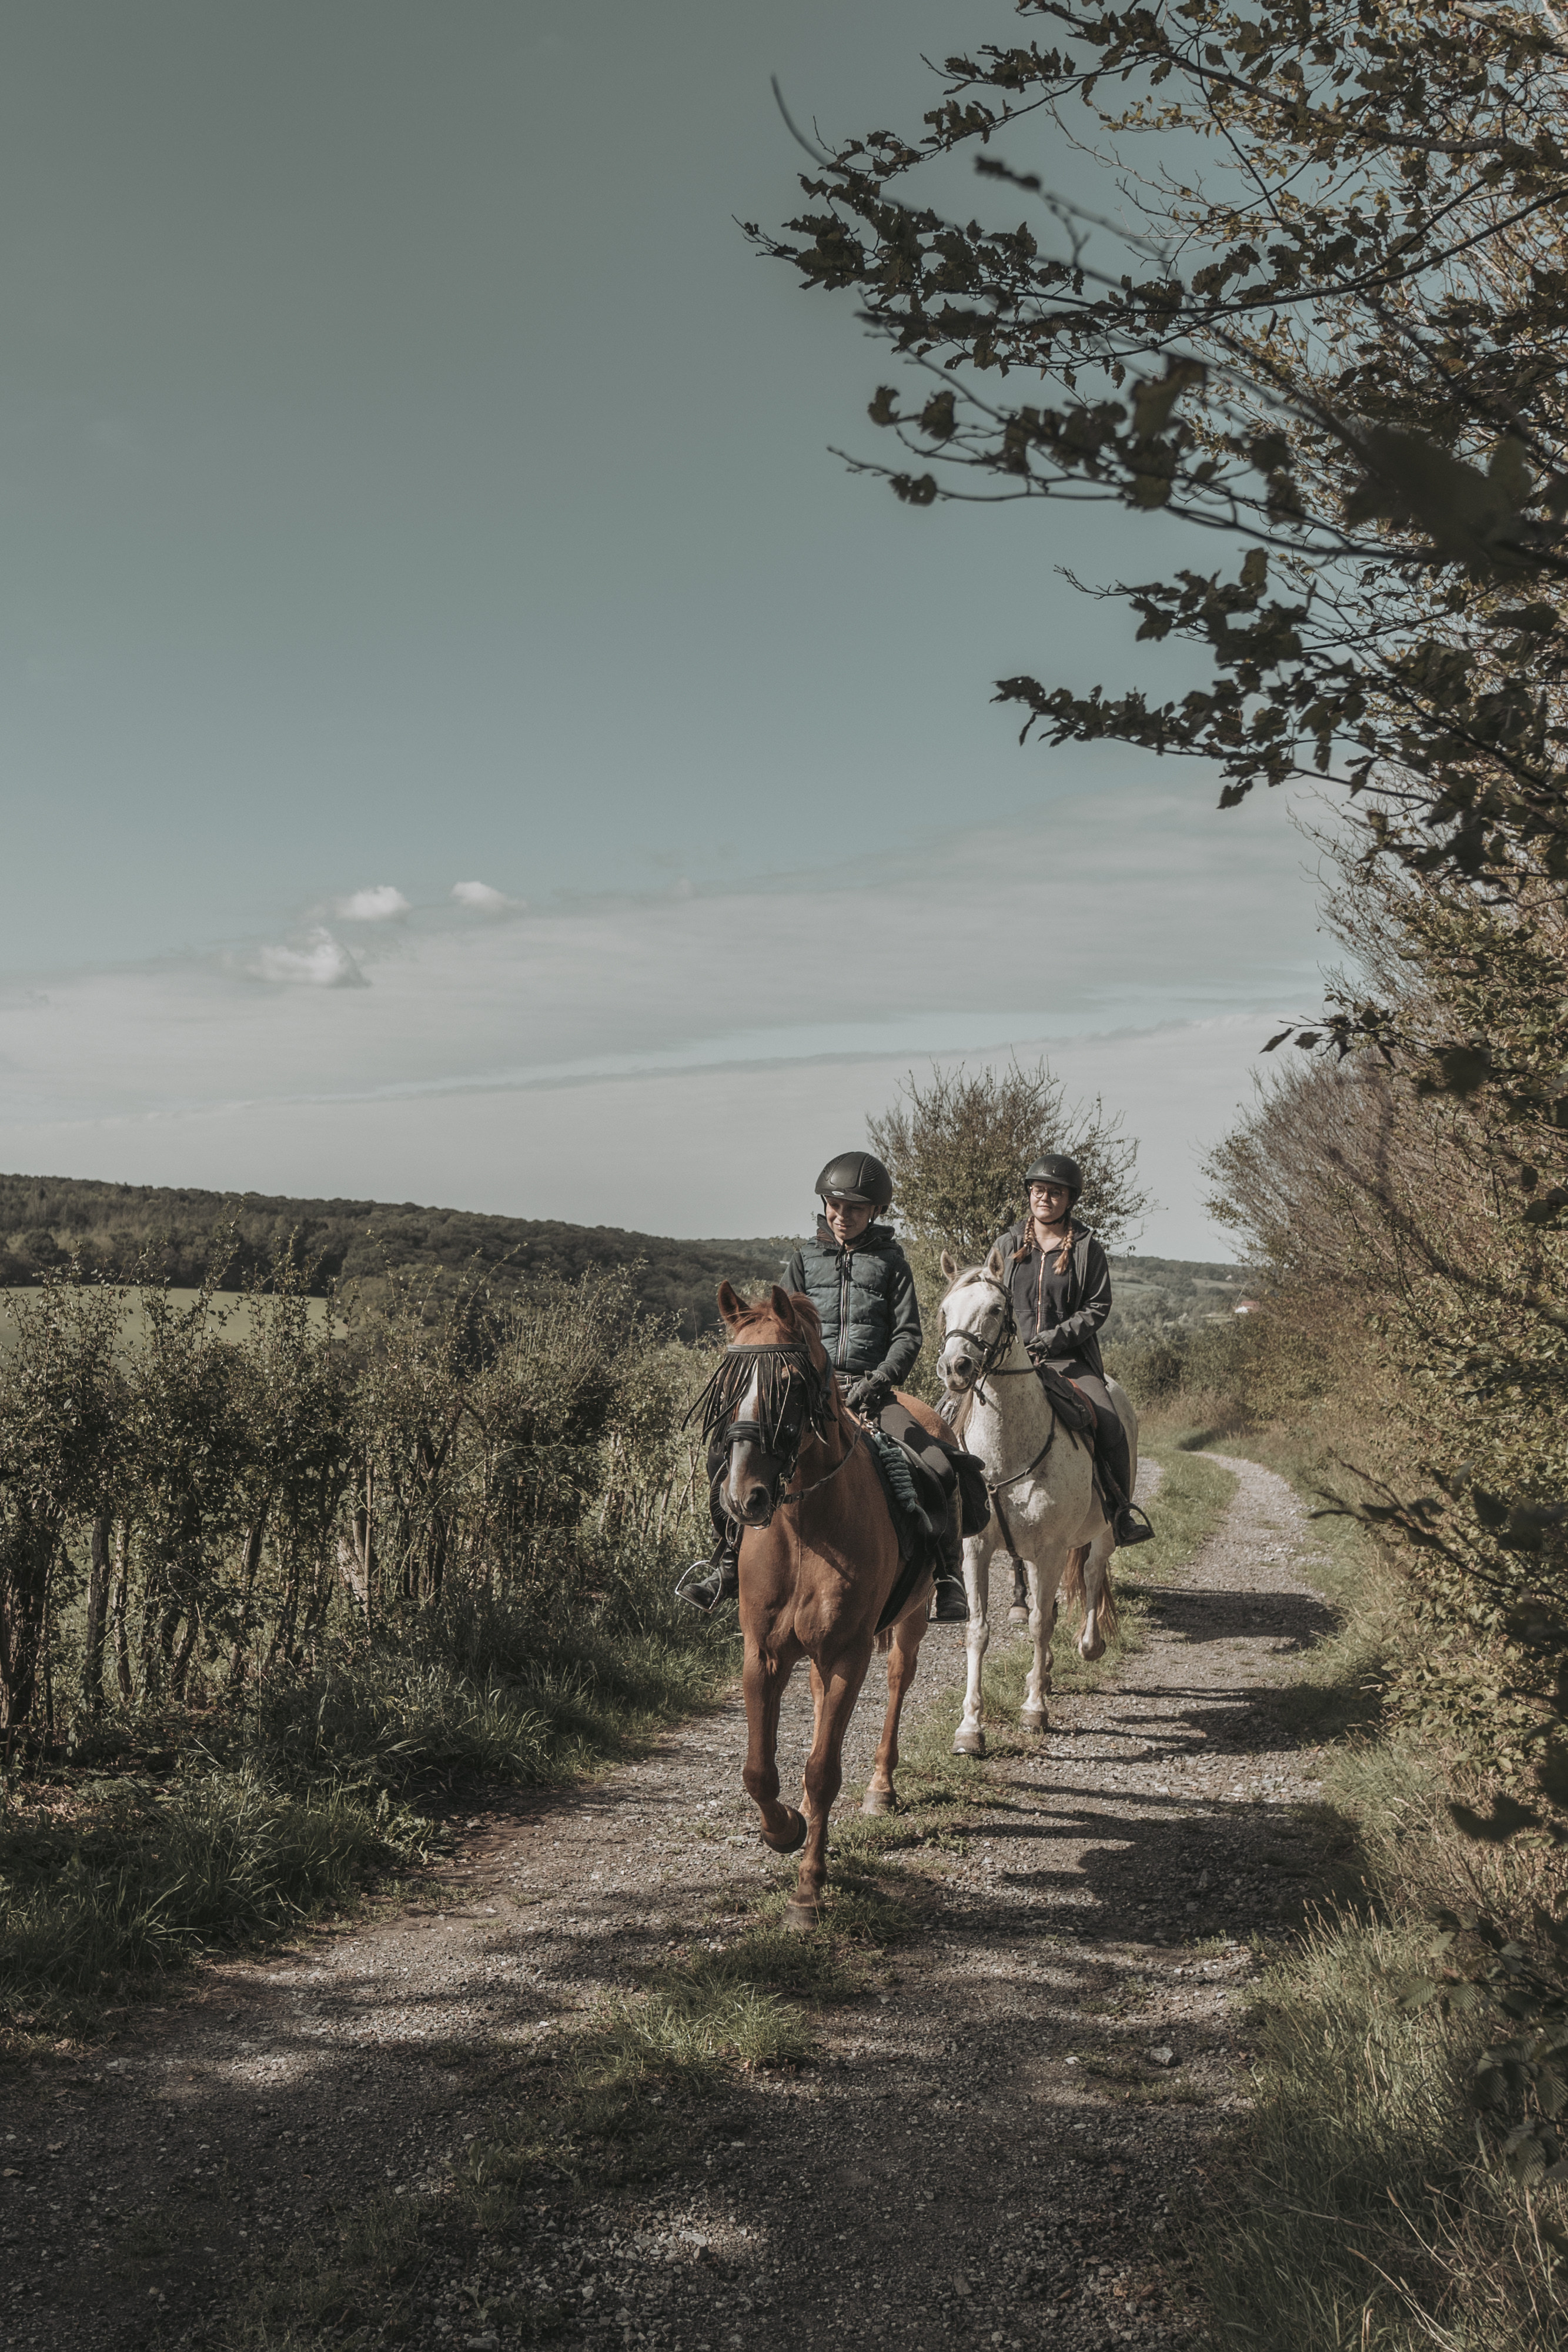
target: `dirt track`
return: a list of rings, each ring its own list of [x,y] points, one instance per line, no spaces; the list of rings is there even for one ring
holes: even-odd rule
[[[412,2341],[434,2346],[651,2345],[680,2352],[761,2352],[862,2339],[946,2347],[956,2329],[984,2345],[1080,2348],[1176,2341],[1192,2327],[1173,2214],[1202,2194],[1205,2158],[1247,2090],[1231,2015],[1253,1961],[1243,1937],[1296,1916],[1317,1855],[1296,1807],[1314,1797],[1313,1759],[1278,1730],[1268,1700],[1288,1658],[1329,1629],[1329,1612],[1309,1587],[1311,1528],[1282,1480],[1237,1460],[1238,1492],[1222,1528],[1158,1606],[1158,1630],[1112,1691],[1059,1697],[1045,1740],[1001,1758],[967,1815],[967,1852],[944,1856],[936,1899],[881,1992],[826,2014],[821,2063],[793,2076],[753,2078],[709,2111],[696,2169],[591,2206],[539,2203],[498,2234],[447,2232],[417,2284]],[[491,1810],[467,1822],[461,1906],[389,1917],[274,1959],[204,1970],[193,2000],[127,2015],[112,2045],[40,2067],[0,2122],[0,2343],[77,2352],[227,2343],[237,2281],[277,2269],[346,2205],[438,2189],[451,2164],[506,2111],[518,2060],[672,1947],[702,1948],[758,1886],[755,1816],[737,1784],[743,1723],[737,1699],[585,1794]],[[929,1636],[914,1704],[928,1704],[961,1676],[962,1630]],[[841,1807],[863,1782],[880,1707],[862,1703]],[[800,1676],[786,1734],[802,1754],[810,1711]]]

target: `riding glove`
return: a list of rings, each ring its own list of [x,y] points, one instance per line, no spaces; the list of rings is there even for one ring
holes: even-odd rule
[[[875,1419],[885,1407],[893,1394],[892,1384],[879,1374],[860,1375],[851,1382],[846,1392],[846,1400],[852,1410],[866,1419]]]

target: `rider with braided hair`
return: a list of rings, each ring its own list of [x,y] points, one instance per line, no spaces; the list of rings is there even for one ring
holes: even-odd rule
[[[1107,1255],[1092,1232],[1071,1213],[1084,1181],[1078,1163],[1067,1155],[1050,1154],[1035,1161],[1024,1178],[1030,1213],[1005,1231],[997,1244],[1020,1334],[1036,1366],[1068,1379],[1094,1407],[1096,1424],[1096,1462],[1118,1547],[1149,1540],[1154,1530],[1132,1501],[1129,1439],[1107,1390],[1097,1334],[1113,1305]]]

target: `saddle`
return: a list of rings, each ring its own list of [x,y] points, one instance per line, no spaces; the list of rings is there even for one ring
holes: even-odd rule
[[[895,1402],[881,1416],[878,1433],[894,1442],[909,1470],[916,1500],[932,1518],[946,1517],[956,1491],[960,1505],[962,1535],[977,1535],[989,1522],[990,1507],[982,1463],[949,1438],[935,1436]]]
[[[1047,1363],[1037,1363],[1035,1369],[1049,1402],[1061,1425],[1074,1438],[1086,1435],[1092,1449],[1097,1423],[1096,1408],[1067,1377],[1056,1371]]]
[[[901,1569],[876,1629],[880,1632],[899,1614],[920,1579],[928,1570],[935,1576],[944,1567],[937,1531],[947,1519],[956,1491],[959,1496],[962,1534],[977,1534],[988,1523],[992,1508],[979,1459],[937,1439],[894,1402],[865,1433],[873,1463],[877,1469],[900,1548]]]

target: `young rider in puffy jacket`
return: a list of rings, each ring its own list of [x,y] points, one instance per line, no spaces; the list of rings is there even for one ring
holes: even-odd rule
[[[891,1226],[873,1221],[892,1202],[892,1178],[883,1164],[869,1152],[849,1152],[828,1162],[815,1186],[823,1206],[814,1240],[794,1252],[782,1270],[785,1288],[809,1297],[820,1314],[823,1346],[843,1385],[849,1407],[863,1420],[883,1422],[899,1441],[940,1457],[943,1449],[897,1403],[893,1391],[906,1379],[920,1351],[922,1329],[912,1271]],[[718,1432],[709,1453],[710,1502],[717,1543],[706,1576],[682,1580],[683,1596],[708,1610],[738,1592],[738,1531],[726,1516],[717,1496],[728,1458]],[[961,1580],[961,1539],[953,1527],[939,1527],[944,1571],[936,1586],[936,1621],[959,1622],[968,1615]]]

